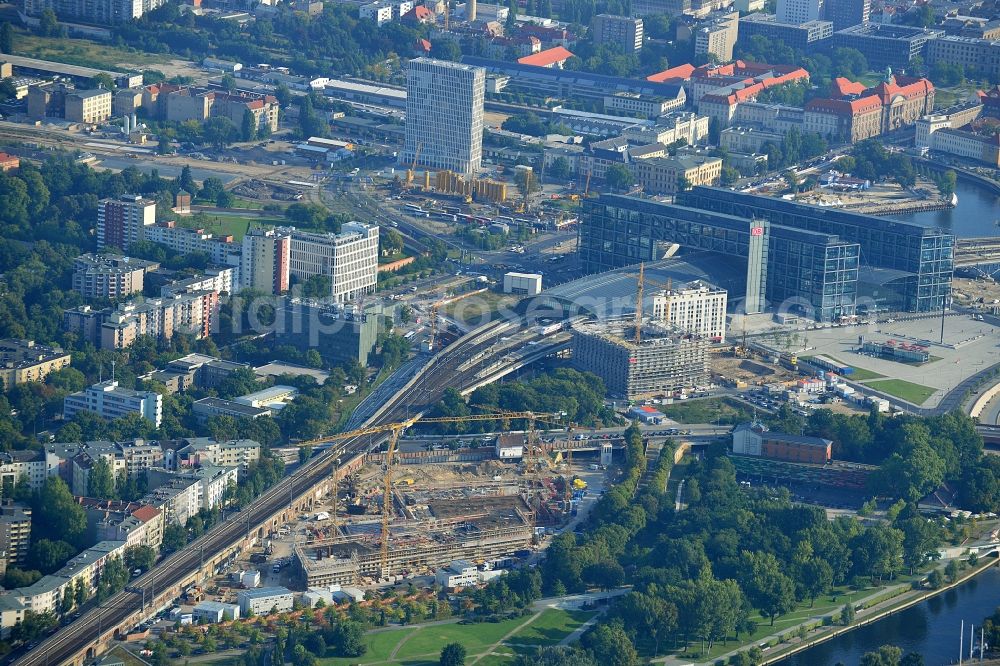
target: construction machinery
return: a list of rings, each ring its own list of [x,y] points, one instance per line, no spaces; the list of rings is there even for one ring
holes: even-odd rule
[[[523,419],[528,421],[528,439],[525,453],[526,457],[526,475],[530,474],[532,489],[528,494],[533,494],[534,478],[537,466],[534,462],[536,454],[533,444],[536,420],[550,418],[554,420],[560,418],[561,414],[538,414],[528,411],[519,412],[502,412],[452,417],[413,417],[401,422],[372,426],[300,442],[299,447],[314,447],[348,439],[370,435],[388,433],[389,437],[383,469],[383,493],[380,540],[380,570],[384,576],[388,576],[389,524],[392,510],[393,472],[393,461],[399,438],[404,431],[417,423],[448,423],[501,420],[508,430],[510,420]],[[339,465],[334,465],[335,473]]]
[[[416,167],[422,148],[422,142],[417,144],[411,164],[410,168],[407,170],[406,175],[404,188],[409,189],[412,185],[414,180]]]
[[[427,340],[425,351],[432,353],[435,352],[438,333],[438,312],[441,307],[472,296],[486,292],[489,289],[483,288],[444,298],[434,303],[430,309],[430,334]]]
[[[637,346],[641,341],[641,335],[643,311],[644,279],[644,263],[640,263],[639,271],[637,281],[637,287],[635,309],[635,330],[634,341]]]

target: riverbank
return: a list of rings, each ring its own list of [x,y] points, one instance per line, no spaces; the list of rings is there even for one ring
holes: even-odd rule
[[[971,567],[965,571],[953,582],[934,590],[910,590],[864,610],[858,611],[855,621],[847,626],[839,626],[831,625],[818,627],[814,635],[767,653],[761,662],[761,666],[777,664],[811,648],[894,615],[963,585],[979,575],[999,565],[995,557],[988,557],[981,563]]]

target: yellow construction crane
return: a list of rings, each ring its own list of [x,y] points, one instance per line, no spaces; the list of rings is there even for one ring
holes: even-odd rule
[[[381,535],[380,570],[383,575],[388,575],[389,526],[392,504],[392,464],[400,434],[416,423],[445,423],[502,420],[506,423],[515,419],[527,419],[529,423],[529,447],[536,419],[548,417],[559,418],[559,414],[538,414],[528,411],[519,412],[500,412],[488,414],[477,414],[455,417],[413,417],[401,422],[372,426],[304,441],[298,443],[299,447],[312,447],[337,441],[374,434],[389,433],[389,438],[384,469],[384,480],[381,525]],[[339,465],[335,463],[334,474]]]
[[[588,171],[587,174],[583,196],[585,199],[589,194],[589,189],[592,173],[592,171]]]
[[[488,291],[486,288],[465,292],[461,294],[440,299],[431,306],[430,313],[430,335],[428,341],[428,347],[427,351],[431,352],[435,351],[438,331],[438,310],[442,307],[457,301]]]

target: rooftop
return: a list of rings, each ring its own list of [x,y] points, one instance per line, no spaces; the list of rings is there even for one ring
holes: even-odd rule
[[[273,587],[268,587],[244,590],[239,593],[240,597],[249,599],[266,598],[276,596],[289,595],[293,593],[285,587],[275,586]]]
[[[575,55],[563,46],[557,46],[518,59],[518,64],[529,65],[539,67],[549,67],[553,65],[564,61]]]

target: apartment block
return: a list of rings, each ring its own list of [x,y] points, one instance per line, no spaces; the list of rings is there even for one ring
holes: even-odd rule
[[[733,58],[733,50],[738,39],[739,29],[739,12],[731,12],[717,17],[711,18],[694,26],[695,55],[714,56],[718,62],[730,62]]]
[[[137,502],[128,502],[113,500],[105,500],[79,496],[78,501],[86,510],[89,528],[93,530],[99,540],[122,541],[126,543],[126,548],[141,546],[159,550],[163,538],[164,522],[163,511],[155,507]]]
[[[332,301],[338,303],[346,303],[375,292],[378,272],[379,226],[355,222],[344,224],[339,234],[306,232],[297,230],[289,230],[288,234],[290,238],[289,273],[302,282],[317,275],[330,276]]]
[[[824,12],[825,0],[777,0],[776,9],[777,20],[783,23],[794,24],[800,24],[820,19],[824,17]]]
[[[137,414],[151,421],[158,428],[162,419],[162,396],[154,392],[136,391],[119,387],[117,380],[106,380],[69,395],[64,399],[63,418],[70,421],[77,412],[89,411],[107,419],[115,419],[131,414]]]
[[[5,553],[7,566],[16,565],[23,567],[27,562],[27,557],[31,538],[32,510],[30,506],[5,499],[0,504],[0,552]]]
[[[238,468],[234,467],[221,467],[210,464],[204,464],[197,467],[178,472],[174,472],[161,468],[152,468],[147,473],[149,486],[154,492],[162,486],[172,487],[176,484],[181,485],[185,482],[193,482],[195,486],[195,497],[200,509],[211,510],[221,504],[228,488],[237,484]]]
[[[4,391],[20,383],[42,381],[51,372],[71,366],[71,355],[60,348],[39,345],[31,340],[8,339],[0,339],[0,379]]]
[[[642,49],[644,36],[643,22],[642,18],[636,18],[606,14],[599,14],[592,19],[591,33],[594,44],[611,46],[625,54],[633,53]]]
[[[56,464],[45,452],[33,450],[14,450],[0,453],[0,488],[5,496],[10,496],[15,486],[22,478],[27,478],[30,489],[35,490],[41,489],[50,471]]]
[[[145,239],[145,230],[156,223],[156,201],[137,195],[128,194],[116,199],[105,199],[100,201],[98,205],[97,236],[98,250],[109,246],[122,250],[128,250],[131,244]]]
[[[188,278],[172,281],[160,287],[160,297],[168,298],[198,292],[211,292],[232,294],[239,281],[238,267],[234,266],[206,267],[202,273]]]
[[[216,237],[202,229],[191,229],[177,226],[175,221],[162,221],[144,228],[144,239],[157,243],[177,252],[187,254],[198,252],[206,254],[213,264],[238,266],[241,249],[241,244],[234,242],[233,236],[224,236]]]
[[[113,300],[143,291],[145,274],[159,269],[159,263],[117,255],[105,255],[85,254],[74,259],[74,272],[72,278],[72,288],[87,299],[108,299]]]
[[[103,25],[119,25],[139,18],[164,4],[165,0],[98,0],[91,2],[85,2],[81,0],[24,0],[24,12],[31,16],[40,16],[45,9],[52,9],[60,20],[76,20]]]
[[[410,61],[407,67],[407,94],[405,142],[400,158],[400,163],[408,165],[414,161],[429,168],[450,170],[463,175],[475,174],[480,168],[482,156],[483,109],[485,90],[485,70],[480,67],[427,58],[417,58]]]
[[[716,342],[724,342],[726,333],[727,290],[696,281],[676,289],[665,289],[654,293],[652,318],[672,328],[705,337]]]
[[[371,20],[380,26],[394,20],[398,20],[414,8],[415,3],[410,0],[377,0],[379,1],[362,4],[359,8],[359,18]]]
[[[248,230],[242,241],[242,250],[240,260],[240,289],[253,289],[269,294],[281,294],[289,289],[291,239],[287,234],[255,227]]]

